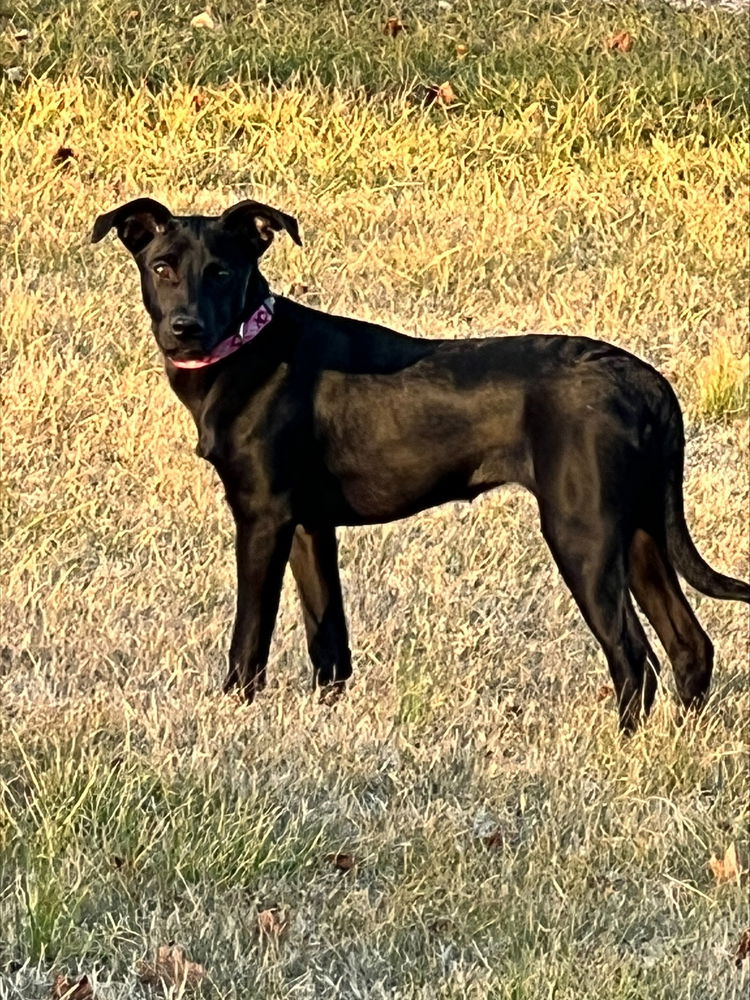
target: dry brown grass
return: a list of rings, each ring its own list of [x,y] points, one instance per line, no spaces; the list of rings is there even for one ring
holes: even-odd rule
[[[592,138],[606,125],[595,98],[580,96],[553,119],[537,106],[520,120],[417,112],[401,104],[366,107],[320,90],[245,93],[234,87],[209,91],[197,112],[189,88],[126,98],[72,81],[31,83],[0,116],[3,260],[4,663],[0,669],[0,892],[0,998],[35,996],[55,963],[93,974],[104,1000],[137,996],[136,963],[173,938],[205,967],[208,995],[234,997],[725,998],[740,996],[747,978],[730,961],[746,917],[746,881],[716,885],[706,862],[732,842],[748,866],[746,752],[748,631],[746,610],[690,595],[718,649],[715,695],[701,720],[676,728],[669,676],[649,726],[626,744],[618,738],[603,660],[542,545],[530,497],[513,488],[387,526],[341,531],[342,564],[355,656],[355,685],[334,711],[311,699],[300,617],[290,588],[284,594],[266,694],[250,709],[218,695],[233,601],[230,521],[211,470],[193,456],[193,429],[165,383],[138,296],[135,268],[116,245],[91,248],[85,242],[95,214],[141,192],[161,198],[176,211],[215,211],[249,193],[298,215],[305,250],[278,242],[265,268],[277,291],[304,282],[307,301],[421,334],[467,336],[491,329],[581,332],[613,341],[653,361],[673,380],[688,416],[687,509],[693,535],[716,568],[747,577],[748,426],[732,405],[707,406],[707,385],[729,372],[740,387],[747,385],[747,147],[739,137],[704,146],[687,139],[609,151]],[[279,907],[288,915],[287,931],[272,949],[257,937],[257,912]],[[336,851],[356,854],[357,868],[342,876],[324,858]],[[66,169],[50,164],[63,143],[76,152]],[[565,153],[574,137],[584,143],[576,160]]]

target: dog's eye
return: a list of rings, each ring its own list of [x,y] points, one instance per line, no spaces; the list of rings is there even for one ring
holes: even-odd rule
[[[172,276],[172,269],[169,264],[163,261],[157,261],[153,266],[153,270],[156,275],[163,278],[168,278]]]
[[[208,276],[211,280],[221,284],[227,283],[232,278],[232,272],[226,268],[218,266],[210,266],[207,270]]]

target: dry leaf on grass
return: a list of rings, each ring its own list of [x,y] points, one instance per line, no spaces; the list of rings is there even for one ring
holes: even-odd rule
[[[499,828],[481,839],[486,847],[491,850],[496,850],[502,848],[504,844],[504,837],[502,832]]]
[[[192,94],[190,103],[194,111],[199,112],[207,103],[207,96],[199,91]]]
[[[90,983],[87,976],[83,975],[77,982],[69,980],[65,975],[57,975],[51,988],[51,997],[55,1000],[93,1000],[94,996],[93,988]]]
[[[216,22],[211,13],[209,8],[207,8],[199,14],[193,17],[190,22],[191,27],[200,29],[215,30],[219,27],[218,22]]]
[[[708,865],[717,883],[729,882],[738,879],[740,874],[740,869],[735,846],[733,842],[726,850],[723,859],[719,859],[713,855],[709,861]]]
[[[145,961],[141,962],[137,971],[138,979],[145,985],[153,987],[164,987],[168,989],[175,986],[182,988],[189,989],[198,987],[205,974],[205,970],[202,965],[188,960],[183,949],[175,945],[161,945],[153,963]]]
[[[334,866],[338,871],[346,873],[354,869],[357,864],[357,860],[353,855],[344,853],[331,853],[326,856],[326,860]]]
[[[740,969],[743,963],[750,955],[750,929],[745,929],[742,933],[735,954],[735,966]]]
[[[289,921],[287,911],[274,908],[259,911],[257,918],[258,928],[262,938],[275,943],[279,941],[284,935],[288,929]]]
[[[463,57],[467,55],[468,51],[468,46],[462,43],[458,43],[456,46],[456,55],[459,57]]]
[[[397,16],[392,16],[388,18],[383,27],[383,33],[395,39],[402,31],[408,30],[408,26],[402,22]]]
[[[610,51],[617,51],[627,53],[632,50],[634,42],[633,37],[626,31],[621,31],[612,35],[605,40],[605,48]]]
[[[435,101],[439,104],[447,106],[452,104],[456,101],[457,97],[450,83],[447,81],[435,88]]]
[[[600,703],[614,696],[614,692],[613,688],[607,685],[603,685],[598,689],[596,697],[596,701]]]
[[[435,104],[445,107],[453,103],[458,98],[449,82],[446,82],[440,85],[422,85],[409,96],[406,100],[406,104],[410,106],[417,105],[429,106]]]
[[[475,838],[481,841],[487,848],[494,849],[502,846],[504,839],[499,822],[492,814],[483,811],[478,813],[474,819],[472,831]]]
[[[494,816],[486,812],[479,812],[475,818],[473,824],[473,833],[476,838],[482,842],[484,846],[491,850],[498,849],[503,846],[505,839],[499,823]]]
[[[76,155],[70,147],[60,146],[53,155],[51,161],[53,166],[65,169],[69,169],[70,165],[70,161],[76,159]]]

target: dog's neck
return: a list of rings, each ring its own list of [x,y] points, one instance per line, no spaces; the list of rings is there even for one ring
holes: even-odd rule
[[[289,323],[277,315],[279,311],[285,312],[290,302],[282,297],[273,297],[273,310],[268,323],[238,349],[216,363],[196,368],[176,367],[164,356],[166,374],[172,390],[189,411],[201,435],[206,426],[214,421],[205,420],[209,411],[222,419],[240,408],[254,392],[262,387],[286,359],[289,351]],[[206,442],[199,442],[198,454],[208,458]]]

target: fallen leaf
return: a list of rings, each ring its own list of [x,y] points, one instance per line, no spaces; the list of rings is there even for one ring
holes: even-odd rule
[[[219,27],[218,22],[215,21],[210,11],[210,8],[206,8],[203,12],[193,17],[190,22],[191,27],[201,29],[215,30]]]
[[[14,33],[14,37],[15,41],[21,45],[25,44],[31,40],[31,32],[27,29],[19,29]]]
[[[139,20],[141,16],[140,10],[136,9],[131,9],[126,13],[125,18],[126,21],[130,21]]]
[[[408,30],[408,26],[402,22],[397,16],[392,16],[388,18],[383,27],[383,33],[395,39],[402,31]]]
[[[750,955],[750,929],[745,929],[742,933],[739,943],[736,950],[735,959],[735,966],[740,969],[743,963]]]
[[[71,160],[75,160],[76,156],[73,150],[68,147],[60,146],[53,155],[51,161],[53,166],[65,169],[69,169]]]
[[[436,95],[437,103],[448,106],[456,101],[456,95],[450,83],[446,81],[437,88]]]
[[[494,816],[486,812],[480,812],[475,818],[473,822],[473,835],[484,842],[492,838],[499,829],[497,821]]]
[[[633,47],[634,41],[633,37],[626,31],[621,31],[612,35],[605,40],[605,49],[612,51],[617,51],[625,53],[630,52]]]
[[[718,859],[713,854],[709,861],[708,865],[717,883],[728,882],[738,879],[740,874],[740,869],[735,846],[733,842],[726,850],[723,859]]]
[[[614,696],[614,692],[613,688],[607,685],[602,685],[598,690],[596,696],[596,702],[602,702]]]
[[[467,55],[468,51],[468,46],[462,43],[458,43],[456,46],[456,56],[461,57]]]
[[[501,830],[498,828],[489,835],[483,838],[483,843],[487,848],[492,850],[501,848],[504,843],[504,838]]]
[[[287,913],[276,908],[271,908],[259,912],[257,918],[258,928],[262,937],[271,941],[276,942],[282,938],[288,929],[289,921]]]
[[[22,66],[14,66],[6,69],[5,74],[9,81],[16,84],[22,82],[26,74]]]
[[[197,988],[206,973],[204,967],[187,959],[184,950],[180,947],[173,944],[160,946],[153,963],[144,961],[140,963],[137,972],[138,978],[144,985],[170,988],[176,986],[180,988]]]
[[[428,108],[430,104],[438,104],[445,108],[456,100],[456,93],[450,83],[446,82],[439,85],[434,83],[427,86],[421,85],[406,98],[407,105],[421,104]],[[412,167],[412,173],[416,173],[416,167]]]
[[[194,111],[198,112],[207,104],[207,98],[205,94],[196,91],[191,97],[191,105]]]
[[[331,853],[326,856],[326,860],[332,864],[338,871],[346,873],[352,870],[356,867],[357,863],[356,859],[353,855],[344,853]]]
[[[55,1000],[92,1000],[94,997],[94,991],[86,975],[83,976],[76,982],[69,980],[65,975],[57,975],[51,989],[51,997]]]

